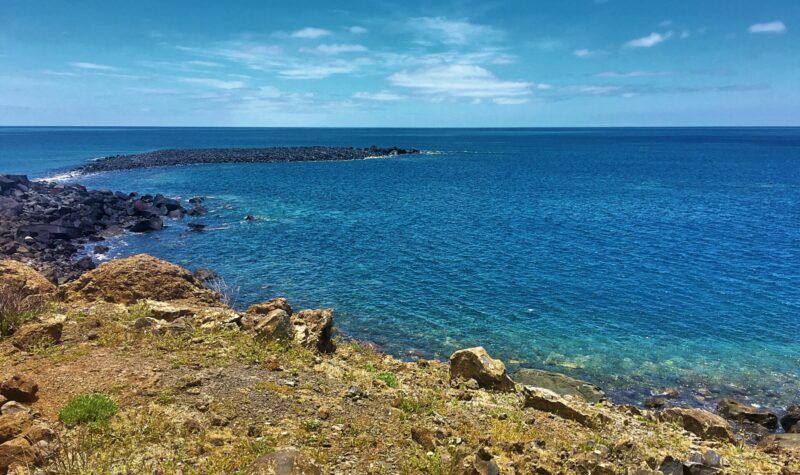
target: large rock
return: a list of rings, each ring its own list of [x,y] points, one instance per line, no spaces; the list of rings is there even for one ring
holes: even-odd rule
[[[144,303],[148,310],[151,317],[160,320],[171,322],[182,317],[189,317],[194,315],[194,310],[188,307],[176,305],[165,302],[161,302],[147,299]]]
[[[588,382],[577,379],[558,373],[541,370],[525,368],[513,373],[513,380],[523,385],[544,388],[549,390],[561,396],[572,396],[580,398],[591,403],[596,403],[606,399],[605,393],[598,387]]]
[[[54,321],[53,322],[37,323],[28,324],[16,331],[11,340],[12,344],[19,349],[24,351],[28,351],[38,346],[44,347],[56,345],[61,341],[63,326],[62,322]]]
[[[128,258],[111,261],[83,275],[75,281],[62,287],[60,291],[66,301],[103,301],[130,305],[144,299],[149,299],[162,302],[183,301],[188,303],[219,305],[219,295],[203,286],[188,270],[145,254],[140,254]]]
[[[24,467],[34,461],[35,457],[35,452],[30,443],[24,437],[19,437],[0,444],[0,473],[5,473],[13,465],[20,465]]]
[[[747,423],[760,425],[772,431],[776,431],[778,424],[778,419],[777,415],[771,412],[741,403],[732,399],[727,398],[720,400],[717,410],[719,414],[728,419],[736,421],[740,423]]]
[[[513,391],[515,386],[513,382],[509,377],[502,361],[491,358],[483,347],[475,347],[454,352],[451,356],[449,362],[450,377],[454,380],[465,380],[474,379],[483,388],[501,391]]]
[[[0,416],[0,443],[6,442],[22,434],[27,431],[31,424],[31,417],[29,413],[17,413],[5,416]]]
[[[733,433],[727,421],[721,417],[705,410],[693,408],[667,408],[659,414],[659,420],[667,422],[675,422],[679,424],[688,431],[704,439],[711,439],[725,441],[734,441]]]
[[[548,389],[525,386],[523,389],[524,407],[554,414],[564,419],[571,420],[588,427],[592,427],[593,425],[591,416],[581,410],[565,398]]]
[[[800,456],[800,434],[796,433],[789,433],[787,434],[774,434],[764,437],[759,443],[759,447],[768,452],[780,452],[791,453]]]
[[[24,375],[17,374],[6,380],[0,383],[0,392],[7,400],[22,402],[33,402],[37,399],[38,385],[32,380]]]
[[[780,423],[785,432],[789,432],[796,433],[800,433],[800,405],[792,405],[787,410],[787,414],[780,418]]]
[[[33,295],[45,295],[52,294],[57,288],[41,274],[29,266],[13,260],[0,260],[0,286],[9,289],[22,298]]]
[[[249,314],[260,315],[266,315],[273,311],[273,310],[280,309],[291,315],[293,312],[292,308],[289,304],[286,299],[282,297],[278,297],[267,302],[251,305],[245,312]]]
[[[261,339],[271,340],[292,341],[294,334],[294,328],[290,317],[288,313],[282,309],[278,308],[263,316],[259,316],[254,328],[257,337]]]
[[[291,322],[294,328],[294,340],[296,344],[325,353],[331,353],[335,351],[336,347],[332,340],[333,322],[333,309],[328,308],[324,309],[303,310],[291,316]]]

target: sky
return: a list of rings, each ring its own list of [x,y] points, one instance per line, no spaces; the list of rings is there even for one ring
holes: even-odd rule
[[[460,127],[800,125],[800,0],[700,0],[398,1],[137,0],[0,0],[0,125],[36,125]]]

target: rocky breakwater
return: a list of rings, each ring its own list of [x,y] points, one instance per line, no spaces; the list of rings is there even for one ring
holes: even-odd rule
[[[195,164],[228,163],[257,163],[353,160],[377,157],[388,157],[419,153],[419,150],[393,147],[387,148],[372,147],[366,148],[316,146],[312,147],[231,148],[195,149],[167,149],[138,154],[109,156],[101,158],[74,170],[81,173],[93,173],[123,170]]]
[[[128,230],[132,232],[143,232],[162,229],[165,218],[181,219],[186,212],[180,202],[160,195],[156,196],[88,189],[82,185],[32,181],[23,175],[0,175],[0,255],[31,264],[52,281],[64,281],[72,279],[96,265],[89,256],[76,260],[76,256],[85,245]],[[99,244],[94,251],[101,253],[108,250]]]

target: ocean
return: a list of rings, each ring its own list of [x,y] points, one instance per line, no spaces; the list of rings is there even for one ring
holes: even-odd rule
[[[119,172],[71,178],[90,187],[165,194],[179,197],[206,196],[209,216],[172,222],[160,233],[121,236],[110,241],[112,257],[146,252],[190,268],[207,267],[221,274],[239,307],[285,295],[295,308],[335,307],[336,326],[348,337],[368,341],[400,357],[446,358],[456,349],[480,344],[514,370],[523,366],[557,371],[598,384],[620,402],[638,402],[658,388],[679,387],[686,394],[732,395],[774,408],[798,402],[800,383],[800,128],[442,129],[118,128],[0,128],[0,173],[26,173],[35,178],[52,177],[95,157],[167,148],[240,147],[303,145],[414,147],[432,153],[386,159],[334,162],[203,165]],[[186,232],[189,220],[208,224],[206,233]]]

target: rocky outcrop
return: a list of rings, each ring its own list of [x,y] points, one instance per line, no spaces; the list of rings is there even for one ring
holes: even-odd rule
[[[56,289],[54,285],[41,274],[29,266],[17,261],[6,259],[0,261],[0,287],[4,287],[8,291],[15,293],[19,297],[26,297],[36,295],[48,295],[53,293]]]
[[[778,419],[777,415],[771,412],[741,403],[732,399],[727,398],[720,400],[717,410],[719,414],[728,419],[741,423],[759,425],[771,431],[776,431],[778,424]]]
[[[451,379],[455,381],[465,381],[474,379],[481,388],[503,391],[513,391],[515,387],[514,383],[510,378],[502,361],[491,358],[483,347],[475,347],[454,352],[449,360]]]
[[[260,316],[254,326],[253,330],[259,339],[270,340],[292,341],[294,337],[294,328],[290,316],[285,310],[278,308],[265,315]]]
[[[792,405],[787,410],[787,414],[780,418],[780,423],[785,432],[790,433],[800,433],[800,405]]]
[[[97,159],[74,170],[81,173],[93,173],[110,171],[209,163],[260,163],[352,160],[380,156],[386,157],[419,153],[416,149],[386,148],[370,147],[372,148],[332,147],[317,146],[313,147],[232,148],[204,149],[177,149],[159,150],[140,154],[111,156]]]
[[[553,414],[565,419],[571,420],[588,427],[593,427],[593,422],[591,416],[578,408],[576,404],[572,404],[565,398],[560,396],[554,392],[546,389],[526,386],[523,389],[524,407],[533,409]]]
[[[0,383],[0,394],[9,400],[21,402],[33,402],[37,399],[38,385],[25,375],[18,374]]]
[[[733,441],[734,437],[730,426],[726,420],[719,416],[705,410],[693,408],[669,408],[662,411],[659,415],[660,421],[674,422],[678,423],[685,429],[701,438],[725,441]]]
[[[103,301],[112,303],[131,304],[147,299],[163,302],[181,302],[187,304],[210,305],[220,305],[218,294],[206,288],[187,270],[175,265],[144,254],[140,254],[128,258],[111,261],[102,265],[98,268],[83,275],[75,281],[59,288],[59,293],[67,302],[80,301]]]
[[[6,256],[18,261],[28,262],[44,273],[47,278],[53,281],[67,281],[96,266],[88,255],[76,262],[75,257],[84,245],[92,241],[102,240],[106,236],[120,233],[125,229],[135,232],[141,232],[162,229],[164,217],[181,218],[185,211],[178,201],[159,195],[154,196],[148,195],[142,196],[105,190],[88,190],[81,185],[31,181],[24,175],[0,175],[0,256]]]
[[[267,302],[252,305],[247,308],[246,313],[253,315],[266,315],[275,310],[280,309],[291,315],[294,311],[286,299],[282,297],[278,297]]]
[[[333,309],[329,308],[323,309],[303,310],[290,316],[294,332],[294,340],[296,344],[308,348],[324,353],[330,353],[334,352],[336,348],[332,339],[333,327]]]
[[[561,396],[572,396],[580,398],[588,402],[593,403],[601,402],[606,399],[605,393],[599,387],[588,382],[577,379],[558,373],[534,369],[529,369],[525,368],[513,373],[513,380],[523,385],[547,389]]]
[[[26,351],[39,347],[47,347],[55,345],[61,342],[63,327],[63,323],[58,321],[51,321],[42,323],[34,323],[23,326],[20,330],[16,331],[11,340],[12,344],[17,348]]]

